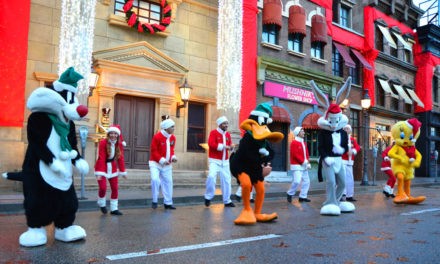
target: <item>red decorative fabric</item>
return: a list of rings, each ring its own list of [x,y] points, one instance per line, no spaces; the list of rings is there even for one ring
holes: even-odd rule
[[[289,34],[294,33],[298,33],[303,35],[304,37],[306,34],[306,15],[305,10],[303,7],[296,5],[289,7],[289,9],[288,30]]]
[[[307,115],[304,119],[301,125],[304,129],[319,129],[319,127],[317,124],[318,119],[321,117],[318,113],[312,113],[308,115]]]
[[[326,21],[324,17],[319,15],[314,15],[312,18],[311,42],[316,42],[327,43],[327,25]]]
[[[262,19],[262,23],[265,25],[270,24],[274,24],[280,27],[281,29],[282,25],[282,8],[280,0],[264,0],[263,5]]]
[[[273,113],[272,116],[272,120],[277,122],[288,123],[290,124],[290,117],[288,112],[284,109],[280,107],[274,106],[272,106]]]
[[[245,0],[243,4],[243,30],[242,49],[243,54],[242,67],[242,79],[241,102],[241,107],[239,117],[239,123],[248,118],[250,112],[256,107],[257,95],[256,96],[257,86],[256,82],[257,76],[257,17],[258,11],[257,4],[257,0]]]
[[[349,54],[349,52],[346,48],[346,47],[338,43],[335,42],[333,43],[336,48],[339,52],[343,58],[346,66],[348,67],[355,68],[356,66],[355,62],[352,60]]]
[[[13,127],[23,127],[25,104],[25,96],[26,70],[28,47],[28,36],[30,16],[30,0],[24,0],[22,1],[2,1],[2,7],[0,10],[0,48],[0,74],[3,78],[0,90],[0,126]]]
[[[367,70],[371,70],[373,69],[372,67],[366,60],[359,51],[355,50],[356,49],[351,49],[352,53],[357,57],[359,61],[363,64],[364,68],[369,69]]]

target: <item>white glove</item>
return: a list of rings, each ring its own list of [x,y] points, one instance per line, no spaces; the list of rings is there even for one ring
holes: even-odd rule
[[[76,160],[75,162],[75,166],[78,170],[80,173],[85,175],[88,174],[89,170],[89,166],[87,162],[86,160],[85,162],[85,160],[81,158],[81,159]]]
[[[334,151],[332,152],[336,154],[340,154],[340,155],[344,153],[344,151],[345,153],[344,148],[340,147],[342,146],[334,145],[332,151]]]
[[[309,162],[307,165],[307,169],[310,170],[311,168],[311,164]]]
[[[334,158],[332,157],[326,157],[324,160],[324,161],[327,165],[328,166],[332,166],[334,163]]]
[[[387,156],[385,156],[384,159],[384,161],[390,161],[390,158]]]
[[[259,151],[260,154],[264,156],[268,156],[269,155],[269,151],[265,148],[260,148]]]

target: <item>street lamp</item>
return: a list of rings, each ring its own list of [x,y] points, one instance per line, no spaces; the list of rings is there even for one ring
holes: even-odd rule
[[[180,116],[180,109],[182,108],[186,108],[188,102],[191,94],[192,87],[189,86],[186,79],[185,79],[183,85],[179,87],[180,96],[182,101],[183,101],[183,104],[179,104],[179,102],[177,103],[176,110],[176,117],[179,118]]]
[[[368,147],[368,140],[369,136],[368,134],[369,130],[368,117],[368,109],[370,108],[371,104],[371,98],[370,98],[368,93],[368,89],[364,89],[364,93],[361,101],[361,105],[363,109],[364,113],[364,142],[363,147],[364,145],[363,175],[361,183],[362,186],[367,186],[369,185],[368,180],[368,159],[367,155],[368,155],[367,151]]]

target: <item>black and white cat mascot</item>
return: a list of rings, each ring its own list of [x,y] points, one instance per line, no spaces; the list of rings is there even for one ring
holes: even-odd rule
[[[73,183],[73,165],[77,168],[80,173],[87,174],[89,170],[89,165],[78,153],[74,120],[79,120],[87,114],[88,110],[86,106],[80,105],[75,95],[77,91],[77,82],[84,78],[70,66],[53,85],[53,89],[44,87],[38,88],[32,92],[27,101],[27,107],[32,112],[29,117],[27,127],[28,146],[23,164],[21,173],[4,173],[2,177],[23,181],[24,205],[28,228],[26,232],[20,235],[19,242],[22,246],[30,247],[43,245],[47,243],[47,235],[45,226],[54,223],[55,229],[54,239],[66,242],[76,241],[86,237],[86,231],[81,227],[73,224],[78,207],[78,202]]]
[[[345,201],[340,201],[345,187],[345,168],[342,159],[342,154],[348,151],[348,135],[343,129],[348,123],[348,117],[343,114],[339,106],[348,96],[351,88],[351,77],[348,78],[337,94],[334,102],[330,103],[328,98],[316,85],[313,80],[309,81],[315,96],[320,106],[327,109],[324,116],[318,119],[317,124],[320,128],[318,135],[318,151],[320,156],[318,168],[318,179],[321,183],[323,175],[326,180],[326,200],[320,210],[320,215],[340,215],[342,213],[354,212],[355,207],[352,203]]]

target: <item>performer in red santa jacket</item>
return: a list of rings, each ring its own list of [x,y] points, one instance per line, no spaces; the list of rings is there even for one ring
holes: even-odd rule
[[[346,201],[357,201],[354,197],[354,182],[353,169],[354,159],[357,154],[361,149],[355,138],[351,137],[352,129],[350,125],[345,125],[344,129],[349,136],[348,151],[342,155],[342,160],[345,167],[346,174],[345,175],[345,185],[344,196],[346,196]]]
[[[299,185],[301,184],[301,190],[299,196],[299,202],[310,202],[311,200],[307,198],[308,193],[310,185],[310,180],[309,176],[308,171],[311,167],[309,160],[309,154],[308,150],[307,145],[304,140],[305,134],[303,127],[297,127],[292,131],[295,137],[290,146],[290,168],[293,172],[293,180],[292,184],[290,188],[287,192],[287,202],[291,203],[296,191]]]
[[[388,177],[388,179],[383,189],[383,194],[387,197],[395,197],[394,193],[394,189],[393,189],[396,182],[396,178],[391,168],[391,160],[388,155],[389,150],[393,147],[394,143],[393,144],[387,147],[382,153],[382,158],[383,160],[381,164],[381,171],[383,171]]]
[[[103,214],[107,214],[106,199],[107,180],[109,181],[111,192],[110,206],[111,214],[116,215],[123,215],[118,209],[118,177],[121,176],[126,178],[127,173],[125,169],[123,142],[121,139],[121,131],[119,125],[112,125],[107,130],[107,137],[100,141],[98,151],[98,158],[95,165],[95,175],[97,178],[99,188],[98,195],[98,199],[97,203]]]
[[[220,177],[221,188],[223,199],[224,207],[235,207],[230,198],[231,192],[231,177],[229,161],[229,151],[232,147],[231,133],[227,132],[229,122],[225,116],[221,116],[216,121],[218,127],[211,131],[208,139],[209,153],[208,152],[209,160],[209,170],[206,182],[206,189],[204,197],[205,199],[205,206],[209,207],[211,202],[215,194],[215,188],[217,175],[218,173]]]
[[[174,154],[176,139],[173,134],[175,124],[173,120],[169,119],[166,119],[161,122],[161,130],[154,135],[151,144],[149,165],[151,177],[152,203],[152,208],[156,210],[158,203],[159,187],[161,188],[164,200],[164,208],[174,210],[173,202],[172,198],[173,194],[172,162],[177,162],[177,158]]]

